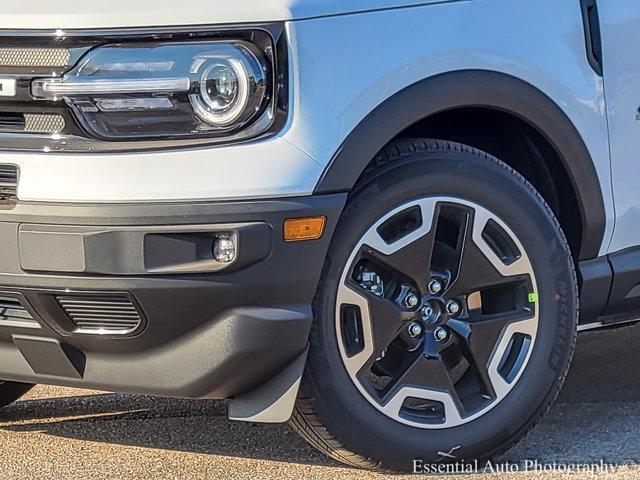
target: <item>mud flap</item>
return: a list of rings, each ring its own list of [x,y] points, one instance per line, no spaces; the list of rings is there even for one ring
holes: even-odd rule
[[[264,385],[253,391],[233,398],[229,403],[228,414],[229,419],[239,421],[265,423],[282,423],[287,421],[291,416],[296,399],[308,352],[308,346],[303,353],[279,374]]]

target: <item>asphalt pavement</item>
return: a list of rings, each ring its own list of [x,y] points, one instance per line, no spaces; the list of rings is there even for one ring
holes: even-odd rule
[[[237,423],[226,420],[226,403],[218,401],[187,401],[38,386],[24,399],[0,412],[0,479],[90,480],[128,479],[371,479],[385,476],[343,467],[309,447],[285,425],[260,425]],[[459,476],[465,479],[591,478],[640,479],[640,325],[613,330],[580,334],[572,368],[566,384],[556,404],[535,430],[494,465],[483,474]],[[589,469],[576,465],[591,464]]]

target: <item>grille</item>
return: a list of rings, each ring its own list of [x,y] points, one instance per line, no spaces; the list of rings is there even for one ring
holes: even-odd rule
[[[2,185],[9,186],[13,186],[17,185],[18,176],[17,171],[17,167],[12,165],[0,165],[0,186]]]
[[[0,295],[0,326],[31,328],[40,328],[39,323],[35,321],[31,314],[29,312],[18,299],[2,295]]]
[[[10,201],[15,200],[18,180],[18,171],[16,166],[10,165],[0,165],[0,205],[5,205]]]
[[[75,326],[75,333],[102,335],[127,335],[137,330],[142,325],[142,316],[127,294],[115,294],[113,295],[97,295],[93,296],[77,295],[61,295],[55,296],[58,302]]]
[[[0,67],[70,67],[71,55],[69,50],[62,48],[0,48]]]
[[[0,130],[16,131],[20,131],[24,130],[25,124],[25,119],[23,114],[19,113],[6,113],[2,112],[0,115]]]
[[[24,118],[25,122],[24,127],[24,131],[28,133],[59,133],[63,131],[65,126],[65,121],[63,117],[59,115],[43,114],[24,114]]]

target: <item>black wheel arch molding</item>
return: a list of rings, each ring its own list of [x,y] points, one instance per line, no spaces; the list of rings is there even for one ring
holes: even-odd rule
[[[386,100],[370,113],[348,136],[335,153],[315,188],[315,194],[350,191],[373,158],[385,145],[410,126],[432,115],[454,109],[468,107],[481,107],[495,109],[517,116],[538,131],[548,140],[560,157],[569,176],[579,204],[582,230],[582,237],[579,252],[574,252],[580,261],[597,257],[604,237],[606,217],[602,191],[592,158],[580,134],[566,114],[551,98],[534,86],[520,79],[507,74],[486,70],[459,70],[430,77],[407,87]]]

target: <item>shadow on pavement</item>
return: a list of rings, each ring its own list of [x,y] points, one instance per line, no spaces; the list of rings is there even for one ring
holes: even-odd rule
[[[35,431],[58,437],[160,449],[321,465],[336,465],[310,447],[285,425],[259,425],[230,422],[226,418],[226,404],[221,401],[191,401],[127,395],[104,394],[96,395],[20,401],[0,413],[0,429],[18,432]],[[586,462],[603,460],[607,462],[640,461],[640,325],[601,332],[587,332],[580,335],[572,368],[559,399],[538,427],[514,449],[499,460],[514,462],[537,460],[541,462]]]

